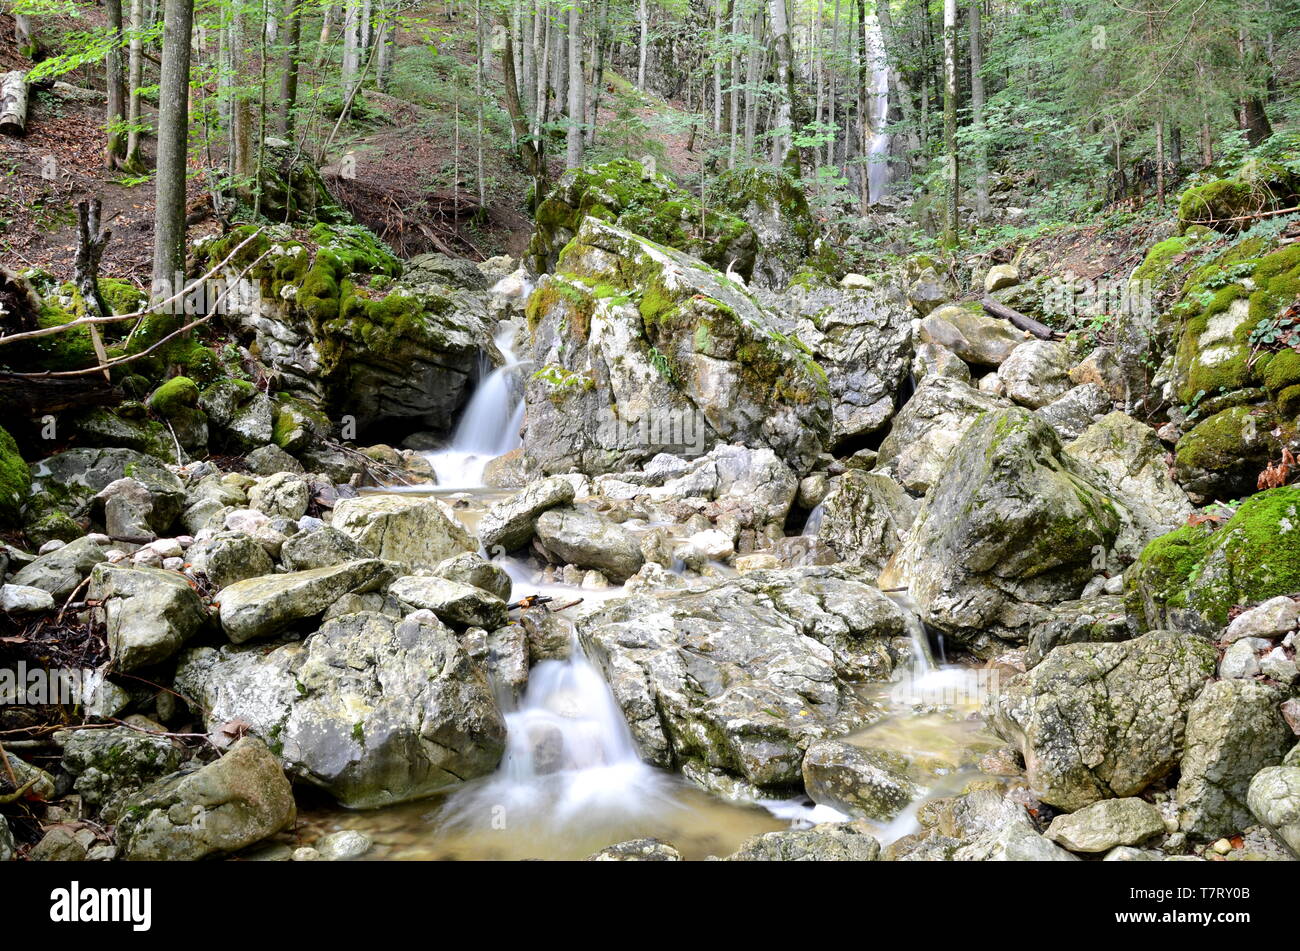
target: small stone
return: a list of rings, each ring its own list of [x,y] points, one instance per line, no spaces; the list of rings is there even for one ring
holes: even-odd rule
[[[1119,845],[1136,845],[1166,830],[1165,822],[1158,809],[1144,800],[1134,797],[1103,800],[1084,807],[1073,813],[1057,816],[1044,835],[1070,851],[1088,853],[1105,852]]]
[[[1223,640],[1230,643],[1249,637],[1254,638],[1273,638],[1280,637],[1295,628],[1300,618],[1300,604],[1288,596],[1282,595],[1268,600],[1244,612],[1233,620],[1229,625]]]
[[[323,858],[319,851],[310,847],[303,847],[294,850],[292,854],[292,861],[298,862],[307,861],[319,861]]]
[[[11,614],[25,614],[52,610],[55,602],[53,596],[42,589],[30,586],[11,584],[5,584],[0,589],[0,613]]]
[[[360,857],[372,848],[372,840],[366,834],[353,830],[343,830],[325,836],[315,844],[321,858],[330,861],[352,860]]]
[[[1021,280],[1018,268],[1011,264],[994,265],[985,277],[984,286],[985,292],[988,293],[1018,284]]]
[[[56,539],[52,539],[41,545],[38,551],[38,555],[45,555],[56,551],[65,546],[66,542]]]
[[[1232,844],[1227,838],[1220,838],[1213,843],[1210,847],[1212,851],[1220,855],[1225,855],[1232,851]]]
[[[1218,674],[1221,679],[1249,679],[1260,673],[1259,659],[1257,655],[1260,650],[1268,649],[1271,645],[1268,641],[1258,638],[1247,637],[1237,641],[1229,646],[1219,664]]]

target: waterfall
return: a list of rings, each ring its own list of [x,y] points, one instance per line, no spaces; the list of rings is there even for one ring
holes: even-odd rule
[[[523,419],[524,407],[519,370],[532,362],[518,360],[512,349],[514,326],[506,323],[494,342],[505,358],[505,364],[493,370],[485,355],[481,357],[479,383],[446,448],[428,453],[427,457],[432,465],[440,487],[466,489],[482,487],[484,469],[488,461],[520,445],[519,429]]]
[[[569,660],[545,660],[535,666],[517,709],[506,714],[507,749],[499,770],[484,783],[464,788],[450,798],[443,816],[447,826],[475,826],[491,821],[494,808],[504,809],[512,828],[533,827],[553,832],[571,825],[585,828],[594,824],[678,809],[674,796],[676,784],[669,775],[643,762],[621,711],[599,671],[588,660],[575,640]]]
[[[878,202],[884,193],[889,173],[887,158],[890,145],[890,136],[885,130],[888,118],[889,102],[889,72],[882,32],[878,21],[873,15],[868,25],[872,62],[872,74],[871,91],[875,132],[871,142],[867,169],[868,181],[868,199],[871,204]]]

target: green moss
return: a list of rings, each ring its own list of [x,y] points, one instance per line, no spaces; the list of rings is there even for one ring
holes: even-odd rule
[[[20,455],[15,440],[5,429],[0,428],[0,525],[15,527],[18,523],[21,509],[30,491],[32,482],[30,470]]]
[[[1254,210],[1256,205],[1256,187],[1235,177],[1213,181],[1203,185],[1188,187],[1179,199],[1178,214],[1180,222],[1186,225],[1198,221],[1205,222],[1222,220],[1244,215]]]
[[[1274,353],[1266,354],[1260,359],[1258,370],[1265,386],[1272,392],[1278,392],[1300,382],[1300,352],[1289,348]]]
[[[197,406],[200,393],[199,388],[195,381],[185,376],[176,376],[156,389],[149,399],[149,407],[162,416],[169,418],[175,415],[181,410]]]

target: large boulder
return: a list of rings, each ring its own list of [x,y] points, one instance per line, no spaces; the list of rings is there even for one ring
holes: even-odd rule
[[[1025,333],[1005,321],[990,317],[981,311],[968,306],[950,305],[937,309],[922,319],[919,325],[919,338],[922,342],[941,346],[954,353],[966,363],[978,366],[995,367],[1003,363],[1026,339]]]
[[[708,207],[727,211],[740,218],[755,230],[756,250],[752,279],[759,286],[778,289],[785,287],[807,265],[823,272],[836,270],[837,266],[833,251],[820,240],[818,224],[810,208],[801,182],[783,168],[751,167],[723,171],[710,182],[706,193]]]
[[[985,703],[985,713],[993,730],[1022,751],[1029,783],[1044,802],[1070,812],[1102,799],[1135,795],[1176,768],[1183,754],[1187,711],[1214,670],[1215,650],[1208,640],[1194,635],[1157,631],[1133,640],[1118,643],[1074,644],[1055,648],[1036,668],[1013,677]]]
[[[63,745],[62,767],[73,777],[73,789],[86,803],[96,807],[104,818],[110,821],[115,820],[121,801],[141,788],[178,769],[185,758],[183,748],[166,736],[149,734],[131,727],[114,727],[103,730],[76,730],[60,735]]]
[[[877,572],[881,571],[903,544],[916,516],[918,505],[894,480],[880,473],[851,469],[832,481],[830,489],[823,501],[822,517],[816,536],[830,546],[842,561]]]
[[[149,493],[151,502],[149,522],[154,531],[164,533],[179,513],[185,496],[181,480],[154,456],[124,448],[73,448],[39,461],[31,466],[31,495],[27,502],[26,517],[29,523],[52,512],[63,512],[78,518],[91,514],[95,496],[111,484],[128,477],[141,484]]]
[[[572,480],[558,476],[532,482],[521,491],[507,498],[494,502],[482,516],[478,526],[479,539],[486,550],[492,553],[496,548],[506,552],[525,546],[532,538],[536,519],[545,510],[574,501],[575,494]]]
[[[304,241],[286,227],[264,228],[226,267],[230,278],[265,254],[250,275],[258,284],[258,293],[233,305],[238,332],[276,373],[286,392],[338,420],[351,417],[361,429],[391,420],[444,432],[469,394],[482,350],[498,361],[486,291],[447,280],[445,275],[417,269],[400,281],[401,263],[364,227],[320,225]],[[253,232],[251,228],[238,228],[200,249],[212,265],[219,263]],[[292,439],[294,419],[281,422],[278,407],[261,404],[270,414],[263,425],[275,426],[284,449]]]
[[[1180,829],[1196,839],[1210,840],[1240,832],[1253,822],[1246,798],[1251,780],[1261,768],[1278,765],[1295,738],[1278,710],[1284,695],[1275,688],[1254,681],[1231,679],[1208,684],[1192,705],[1187,719],[1185,748],[1180,765],[1180,779],[1177,789]]]
[[[261,648],[196,648],[185,653],[178,667],[176,685],[203,708],[210,730],[238,718],[273,748],[292,774],[324,789],[349,808],[368,808],[427,797],[444,788],[495,770],[505,747],[505,724],[484,671],[472,661],[453,633],[428,612],[421,611],[400,620],[365,611],[334,618],[301,643],[288,643],[268,652]]]
[[[998,376],[1005,386],[1008,397],[1018,403],[1034,409],[1045,406],[1063,396],[1073,386],[1068,376],[1071,365],[1068,350],[1063,343],[1035,339],[1024,342],[1014,350],[999,367]]]
[[[1251,781],[1248,791],[1248,805],[1253,815],[1282,841],[1296,858],[1300,858],[1300,766],[1273,766],[1260,771]]]
[[[178,573],[150,567],[128,568],[99,563],[92,573],[87,599],[96,604],[95,614],[105,625],[110,655],[118,671],[129,672],[161,662],[174,654],[208,622],[208,611],[187,580]]]
[[[892,672],[906,624],[902,611],[854,568],[823,568],[752,572],[737,579],[695,588],[641,594],[610,602],[578,622],[578,633],[594,662],[602,669],[646,759],[660,766],[678,766],[694,781],[719,789],[741,780],[748,788],[787,789],[801,785],[803,754],[814,740],[848,732],[871,716],[851,686],[857,681],[886,679]]]
[[[957,445],[981,413],[1003,409],[1011,405],[1001,398],[984,393],[954,378],[933,376],[927,378],[894,418],[889,433],[880,446],[876,469],[897,479],[905,488],[917,493],[928,492]]]
[[[361,559],[323,568],[250,578],[231,585],[222,590],[220,597],[220,619],[222,628],[231,641],[237,644],[253,639],[271,637],[300,622],[319,616],[337,600],[347,594],[363,594],[383,587],[393,578],[392,568],[378,559]]]
[[[235,852],[293,826],[297,814],[290,783],[273,755],[260,740],[244,736],[221,759],[200,768],[178,772],[148,786],[124,800],[116,832],[121,856],[127,860],[160,861],[197,860],[211,855]]]
[[[805,789],[815,803],[828,806],[848,815],[887,823],[898,816],[918,795],[919,789],[909,776],[906,758],[894,753],[860,747],[840,740],[820,740],[809,746],[801,765]]]
[[[613,581],[621,583],[640,569],[644,559],[638,540],[616,523],[587,508],[566,506],[546,510],[537,519],[535,525],[538,540],[545,549],[566,563],[600,571]]]
[[[476,627],[492,630],[505,626],[509,621],[505,601],[478,587],[441,577],[421,576],[409,576],[396,579],[389,587],[389,595],[415,608],[430,610],[443,622],[463,627]]]
[[[395,495],[373,495],[341,500],[335,507],[332,527],[344,533],[376,557],[405,565],[413,569],[431,569],[447,558],[463,552],[477,550],[478,546],[474,538],[442,501],[437,498]]]
[[[630,468],[662,452],[699,455],[721,441],[770,448],[800,473],[809,470],[831,434],[831,403],[826,374],[807,352],[777,329],[777,321],[740,285],[686,255],[590,217],[562,254],[555,274],[543,280],[528,302],[535,370],[526,387],[525,450],[530,463],[547,475],[574,470],[594,474]]]
[[[873,829],[867,822],[826,823],[802,830],[783,830],[761,834],[746,840],[736,852],[726,858],[727,861],[876,861],[880,855],[880,842],[872,835]]]
[[[1129,504],[1145,514],[1164,531],[1169,531],[1184,523],[1192,508],[1187,496],[1171,478],[1166,460],[1166,450],[1152,429],[1122,412],[1113,412],[1090,426],[1076,439],[1065,446],[1065,452],[1102,470]]]
[[[84,536],[35,559],[17,572],[11,580],[14,585],[32,587],[48,592],[55,600],[62,600],[71,594],[95,566],[107,560],[106,552],[96,539],[90,536]]]
[[[1106,852],[1116,846],[1128,846],[1137,845],[1165,831],[1165,824],[1160,812],[1154,805],[1136,797],[1100,800],[1073,813],[1060,815],[1053,819],[1045,836],[1070,851],[1088,853]]]
[[[603,164],[566,171],[537,208],[535,229],[524,258],[538,275],[555,270],[563,249],[576,235],[587,216],[609,222],[664,246],[698,257],[720,271],[732,269],[748,279],[752,273],[759,244],[753,227],[738,217],[720,210],[715,202],[706,206],[698,199],[675,185],[667,176],[634,160],[620,159]]]
[[[1233,606],[1248,605],[1300,590],[1300,486],[1289,486],[1264,491],[1248,498],[1226,522],[1216,529],[1213,520],[1184,526],[1151,541],[1125,575],[1125,603],[1140,629],[1167,627],[1195,631],[1213,637],[1228,624]]]
[[[896,561],[897,574],[907,584],[925,622],[967,640],[991,635],[1023,642],[1031,625],[1054,603],[1079,597],[1088,580],[1112,562],[1116,570],[1136,553],[1142,539],[1129,512],[1100,472],[1064,452],[1054,430],[1033,413],[1017,408],[980,416],[949,455]]]
[[[214,590],[219,591],[236,582],[274,573],[274,563],[261,542],[253,536],[241,532],[223,531],[198,540],[187,550],[186,555],[193,570],[204,574]],[[286,564],[292,571],[296,566]]]
[[[796,338],[811,350],[814,358],[828,375],[833,412],[832,445],[879,431],[894,414],[896,398],[906,380],[912,359],[911,323],[906,300],[894,284],[882,283],[870,289],[827,286],[793,287],[783,300],[790,316],[796,317]]]

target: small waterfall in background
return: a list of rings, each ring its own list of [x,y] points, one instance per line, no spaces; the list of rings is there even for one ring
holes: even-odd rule
[[[485,826],[491,822],[495,810],[502,810],[510,829],[534,828],[551,834],[578,823],[585,830],[602,823],[612,824],[679,808],[674,794],[678,784],[667,774],[643,762],[619,706],[599,671],[590,663],[575,640],[569,661],[543,660],[531,672],[525,693],[515,710],[506,714],[507,748],[500,769],[483,783],[469,786],[451,796],[442,817],[449,827]]]
[[[532,360],[519,360],[513,352],[514,324],[506,323],[494,341],[505,358],[505,364],[493,369],[485,356],[481,357],[480,381],[446,448],[428,453],[427,457],[432,465],[440,487],[460,489],[483,487],[483,471],[489,460],[520,446],[519,429],[523,419],[524,407],[520,369],[531,364]]]
[[[824,503],[818,503],[810,512],[805,522],[801,535],[805,537],[813,537],[817,536],[820,530],[824,516]]]
[[[873,16],[869,23],[869,37],[872,60],[872,75],[871,94],[874,100],[873,116],[876,130],[869,149],[868,178],[868,199],[873,205],[883,196],[889,175],[887,157],[890,145],[890,135],[884,131],[887,123],[889,106],[889,71],[884,45],[883,34],[877,19]]]

